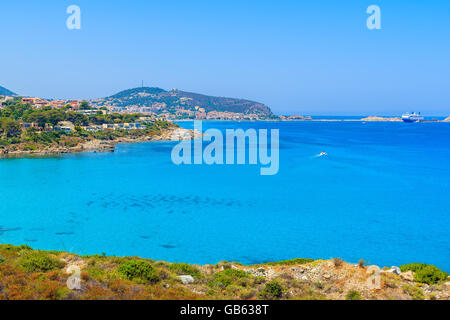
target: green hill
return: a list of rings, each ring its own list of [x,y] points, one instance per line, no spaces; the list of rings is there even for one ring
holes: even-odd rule
[[[167,92],[166,91],[160,88],[152,87],[144,87],[140,88],[137,88],[125,90],[118,93],[108,98],[119,99],[126,98],[132,96],[139,95],[139,93],[155,95],[158,95],[162,93]]]
[[[170,112],[179,109],[183,109],[192,110],[196,107],[204,108],[206,112],[214,111],[231,112],[246,114],[258,114],[264,116],[272,116],[273,114],[269,107],[261,103],[253,101],[242,99],[222,97],[217,97],[182,91],[175,89],[168,91],[155,87],[143,87],[141,88],[136,88],[123,91],[109,97],[103,99],[95,100],[93,103],[98,106],[111,105],[119,107],[127,107],[131,106],[146,107],[153,107],[157,105],[161,111],[166,110]]]

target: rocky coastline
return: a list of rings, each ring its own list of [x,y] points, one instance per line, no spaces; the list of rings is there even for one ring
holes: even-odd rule
[[[158,141],[176,141],[193,139],[199,137],[199,133],[192,130],[179,127],[170,127],[168,128],[163,128],[159,134],[155,135],[149,135],[138,137],[119,137],[113,140],[105,140],[93,139],[83,140],[75,146],[69,147],[70,146],[52,145],[44,148],[33,150],[16,150],[8,148],[4,148],[0,149],[0,158],[13,158],[25,156],[47,156],[71,153],[94,152],[114,152],[114,151],[118,143],[132,143]]]

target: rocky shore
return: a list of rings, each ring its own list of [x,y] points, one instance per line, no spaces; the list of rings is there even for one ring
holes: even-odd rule
[[[130,143],[156,141],[176,141],[196,138],[200,136],[199,132],[194,132],[194,130],[186,129],[178,127],[162,128],[160,134],[156,135],[151,135],[139,137],[120,137],[113,140],[101,140],[97,139],[81,140],[77,145],[69,147],[70,146],[52,145],[41,149],[31,150],[15,150],[11,148],[4,148],[0,149],[0,157],[40,156],[45,156],[61,154],[87,152],[87,151],[96,152],[114,152],[117,144],[122,143]]]

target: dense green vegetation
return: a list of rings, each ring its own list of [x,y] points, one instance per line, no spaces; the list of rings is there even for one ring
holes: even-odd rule
[[[403,272],[410,271],[414,271],[414,280],[418,282],[429,284],[435,284],[443,281],[447,279],[448,274],[435,266],[421,263],[411,263],[413,264],[408,264],[400,266],[400,270]]]
[[[170,270],[180,275],[187,275],[196,276],[200,276],[200,272],[198,269],[191,265],[184,263],[174,263],[169,266],[169,270]]]
[[[208,284],[209,286],[224,289],[236,282],[242,284],[246,282],[245,279],[250,278],[249,274],[241,270],[231,269],[225,269],[224,271],[216,273],[213,278]]]
[[[284,290],[280,283],[276,281],[273,281],[266,284],[262,292],[259,294],[261,298],[270,300],[281,299],[283,295]]]
[[[24,268],[28,272],[45,272],[64,267],[64,263],[53,257],[47,253],[38,251],[26,250],[23,254],[20,260],[20,266]]]
[[[140,281],[151,283],[155,283],[159,281],[159,277],[151,263],[141,260],[131,260],[123,263],[119,266],[118,271],[124,277],[129,280]]]

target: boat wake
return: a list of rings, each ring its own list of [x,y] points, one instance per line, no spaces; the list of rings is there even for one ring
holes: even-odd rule
[[[328,155],[327,153],[323,151],[322,153],[321,151],[321,153],[314,156],[311,158],[319,158],[328,156]]]

